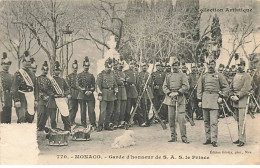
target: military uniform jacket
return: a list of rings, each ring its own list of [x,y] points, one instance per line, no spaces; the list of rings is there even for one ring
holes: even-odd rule
[[[2,88],[1,89],[2,93],[1,94],[1,100],[4,105],[4,106],[9,107],[13,106],[12,105],[12,99],[11,88],[13,81],[13,76],[7,72],[3,71],[1,73],[0,71],[1,84]]]
[[[241,73],[236,73],[236,74],[233,80],[232,84],[232,88],[231,88],[234,95],[237,95],[239,97],[239,101],[237,102],[233,102],[233,107],[240,108],[245,108],[246,106],[248,95],[248,94],[252,87],[251,86],[251,79],[249,74],[245,72]]]
[[[63,92],[64,94],[62,95],[58,94],[54,88],[53,84],[51,82],[51,85],[53,92],[56,97],[65,97],[70,94],[70,91],[68,85],[65,80],[66,79],[64,79],[60,77],[54,76],[53,78],[56,82],[60,88]],[[51,96],[47,104],[47,107],[50,108],[57,108],[57,106],[55,101],[54,96]]]
[[[176,72],[178,73],[169,73],[166,77],[163,86],[163,90],[166,95],[164,102],[164,104],[168,105],[169,106],[176,106],[176,100],[178,99],[177,103],[178,107],[178,112],[185,112],[186,97],[183,95],[188,92],[189,88],[189,85],[188,80],[185,74],[181,72]],[[172,92],[178,92],[179,94],[177,99],[172,98],[168,95]]]
[[[21,101],[21,99],[25,100],[25,96],[23,92],[22,94],[20,91],[25,92],[30,92],[34,91],[36,82],[36,78],[34,73],[29,69],[27,68],[22,69],[27,72],[27,73],[31,79],[33,83],[33,87],[27,85],[24,79],[18,70],[14,75],[14,79],[12,87],[13,97],[14,95],[14,101],[16,102]],[[33,93],[36,94],[36,92]]]
[[[68,75],[66,79],[68,85],[70,90],[70,93],[72,97],[72,99],[76,99],[78,98],[79,90],[77,86],[77,79],[78,81],[77,77],[77,73],[72,73]]]
[[[165,79],[165,72],[159,71],[155,71],[157,72],[154,72],[151,74],[152,78],[152,88],[154,96],[157,95],[159,95],[162,96],[166,94],[163,92],[163,83]]]
[[[142,98],[149,99],[148,95],[147,95],[148,93],[151,99],[155,98],[154,97],[151,89],[152,83],[152,81],[150,77],[148,72],[140,72],[138,75],[137,82],[137,86],[139,95],[141,95],[144,89],[146,82],[147,82],[146,90],[143,95]],[[148,79],[148,83],[147,81]]]
[[[117,99],[120,100],[127,100],[127,97],[125,85],[125,77],[126,79],[124,72],[117,70],[115,71],[114,72],[117,80],[118,90]]]
[[[86,95],[85,92],[87,91],[91,91],[93,93],[95,90],[95,79],[93,75],[94,74],[88,73],[90,72],[86,72],[82,71],[84,72],[78,74],[77,84],[79,92],[77,99],[84,100],[95,100],[93,94],[89,95]]]
[[[199,81],[197,89],[197,96],[198,100],[202,101],[202,108],[215,109],[219,109],[219,105],[217,101],[219,97],[219,92],[221,91],[226,98],[229,94],[230,88],[226,79],[223,74],[216,72],[213,73],[205,73]]]
[[[137,98],[138,96],[137,87],[136,89],[137,80],[138,72],[131,69],[127,69],[129,70],[125,70],[124,72],[126,76],[126,89],[127,97],[130,98]]]
[[[118,87],[117,83],[116,78],[113,71],[110,71],[109,73],[105,71],[102,71],[99,75],[98,73],[97,82],[97,90],[98,94],[102,94],[102,101],[114,101],[116,100],[115,89],[118,89]]]
[[[46,106],[52,103],[49,101],[55,101],[53,100],[54,94],[54,90],[51,83],[50,79],[45,75],[39,75],[41,76],[37,77],[36,88],[35,93],[36,91],[36,96],[35,98],[37,102],[38,100],[38,105],[42,105]]]

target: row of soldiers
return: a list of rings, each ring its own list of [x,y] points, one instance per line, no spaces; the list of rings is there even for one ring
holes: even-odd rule
[[[219,114],[219,105],[223,98],[231,97],[230,98],[239,122],[239,141],[235,141],[242,147],[245,142],[245,134],[242,135],[242,127],[245,106],[244,101],[248,97],[248,93],[251,88],[251,83],[248,79],[248,73],[244,72],[245,62],[240,63],[236,74],[230,86],[224,75],[215,71],[216,62],[213,59],[208,62],[208,71],[206,74],[204,65],[200,63],[199,68],[192,66],[192,71],[189,75],[184,65],[181,69],[179,60],[174,60],[171,66],[164,66],[160,61],[156,65],[157,71],[150,73],[147,71],[148,67],[148,63],[142,63],[139,73],[137,64],[133,59],[129,64],[129,69],[123,70],[125,65],[125,61],[121,59],[117,60],[108,59],[105,63],[105,69],[98,75],[96,81],[93,74],[89,73],[90,62],[87,56],[83,62],[83,72],[77,73],[79,64],[76,60],[72,63],[73,72],[64,79],[60,77],[61,69],[58,62],[55,63],[53,70],[53,79],[49,79],[47,75],[50,68],[45,60],[41,68],[42,74],[36,78],[35,74],[36,70],[35,60],[31,58],[27,50],[22,59],[22,68],[12,76],[7,72],[11,64],[5,53],[1,64],[4,70],[1,72],[2,90],[1,97],[2,102],[1,123],[11,123],[11,115],[12,99],[14,99],[18,123],[27,122],[32,123],[34,118],[34,113],[30,112],[28,105],[33,102],[27,102],[26,97],[27,93],[33,93],[35,99],[34,103],[35,111],[37,111],[37,126],[39,131],[44,128],[49,117],[51,121],[51,127],[56,129],[57,125],[56,120],[58,106],[55,102],[55,98],[66,97],[68,100],[69,116],[61,115],[65,130],[70,130],[71,125],[75,124],[75,119],[78,109],[78,105],[80,105],[81,120],[81,125],[87,125],[86,116],[86,108],[88,107],[89,122],[93,127],[97,127],[97,131],[108,130],[112,130],[117,127],[122,128],[124,124],[130,123],[132,118],[142,127],[149,126],[149,111],[152,105],[159,112],[159,116],[169,122],[171,133],[171,138],[169,142],[173,142],[177,140],[176,127],[175,123],[178,121],[181,131],[181,138],[184,143],[189,143],[186,134],[186,118],[193,118],[193,113],[195,110],[197,119],[204,118],[206,136],[207,140],[204,144],[211,144],[216,147],[217,145],[217,121]],[[96,126],[95,101],[94,90],[99,94],[97,98],[100,102],[100,118]],[[136,107],[137,109],[134,115],[131,113]]]

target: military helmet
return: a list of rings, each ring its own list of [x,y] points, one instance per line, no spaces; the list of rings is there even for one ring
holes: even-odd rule
[[[112,68],[112,64],[113,62],[111,58],[108,58],[105,62],[105,67],[110,68]]]
[[[61,71],[60,64],[58,61],[55,61],[54,66],[54,71]]]
[[[1,65],[11,65],[12,63],[7,56],[7,53],[5,52],[4,51],[2,57],[1,61]]]
[[[47,61],[44,61],[43,65],[42,63],[42,68],[40,69],[44,70],[48,70],[49,69]]]
[[[90,66],[90,64],[88,56],[85,56],[85,58],[83,62],[83,66]]]
[[[26,50],[23,55],[22,63],[23,62],[30,62],[31,61],[31,57],[29,52],[30,51]]]

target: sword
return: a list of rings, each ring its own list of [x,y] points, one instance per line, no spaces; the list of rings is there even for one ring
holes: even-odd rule
[[[244,112],[245,112],[243,125],[242,129],[242,133],[243,135],[245,131],[246,117],[246,116],[248,109],[250,98],[251,93],[250,95],[249,93],[248,97],[245,110]]]
[[[256,104],[258,109],[260,109],[260,106],[258,102],[253,94],[250,94],[253,99],[254,100]]]
[[[231,141],[232,144],[233,142],[230,130],[229,125],[228,125],[225,111],[223,104],[221,104],[223,111],[226,124],[228,128],[229,133]]]
[[[237,118],[237,115],[231,110],[227,103],[225,99],[223,97],[223,102],[224,102],[228,110],[228,111],[232,113],[236,121]]]

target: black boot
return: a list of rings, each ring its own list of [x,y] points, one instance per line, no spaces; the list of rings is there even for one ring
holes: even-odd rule
[[[236,144],[239,144],[239,140],[235,141],[232,143]]]
[[[218,147],[217,142],[213,141],[212,144],[213,147]]]
[[[177,137],[174,136],[174,134],[171,134],[171,139],[167,142],[176,142],[177,141]]]
[[[240,147],[244,146],[244,142],[238,142],[240,143],[236,146]]]
[[[205,145],[212,144],[211,141],[212,140],[206,140],[206,142],[202,144]]]

